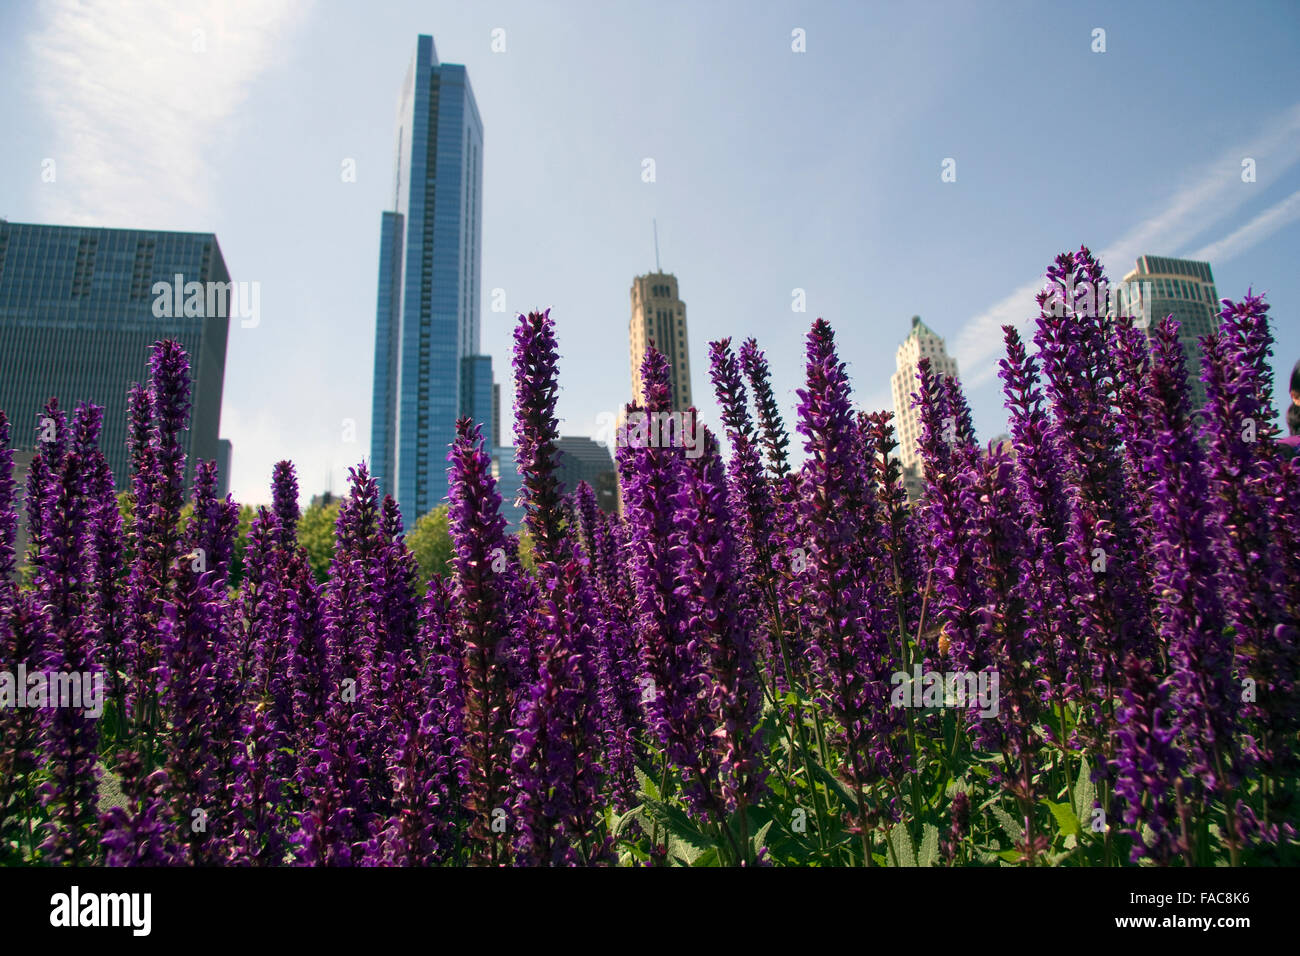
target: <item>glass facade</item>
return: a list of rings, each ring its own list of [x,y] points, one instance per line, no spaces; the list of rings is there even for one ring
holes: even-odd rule
[[[491,361],[479,355],[479,279],[481,268],[482,123],[464,66],[438,63],[432,38],[421,35],[399,99],[393,211],[383,213],[376,323],[371,464],[383,492],[394,495],[408,526],[447,497],[447,452],[454,438],[456,418],[466,414],[484,426],[485,438],[491,442]],[[487,361],[486,403],[477,375]]]
[[[1146,332],[1149,338],[1158,322],[1171,315],[1179,324],[1179,338],[1186,360],[1192,407],[1199,410],[1206,400],[1205,386],[1200,379],[1202,368],[1201,338],[1218,329],[1220,304],[1209,262],[1145,255],[1137,259],[1137,268],[1124,277],[1120,303],[1134,315],[1141,300],[1133,301],[1143,283],[1150,282],[1151,302],[1141,304],[1142,313],[1150,320]]]
[[[607,512],[613,512],[616,504],[611,494],[601,494],[605,492],[612,493],[616,475],[615,464],[608,448],[591,438],[583,436],[561,436],[555,441],[558,453],[557,476],[563,494],[574,494],[580,482],[585,481],[595,491],[598,506]]]
[[[497,440],[494,433],[494,405],[491,356],[471,355],[462,359],[461,381],[462,385],[461,406],[462,414],[469,417],[481,426],[481,433],[486,447],[490,450],[494,448]]]
[[[120,490],[126,486],[130,476],[127,446],[127,397],[132,383],[148,381],[151,346],[160,339],[173,338],[183,343],[191,362],[192,404],[190,428],[183,436],[187,460],[187,486],[192,478],[197,458],[229,462],[228,442],[224,455],[218,438],[231,299],[225,294],[213,296],[209,284],[231,282],[215,235],[207,234],[36,225],[0,221],[0,406],[10,417],[15,446],[30,450],[35,447],[36,431],[46,401],[54,396],[70,418],[78,402],[89,401],[105,409],[101,444]],[[203,282],[208,293],[202,308],[168,308],[169,316],[156,315],[154,283]]]
[[[494,450],[492,454],[492,471],[497,483],[496,490],[501,498],[501,515],[506,519],[506,533],[516,534],[523,530],[524,511],[520,499],[523,488],[523,480],[518,468],[514,447],[502,447]]]

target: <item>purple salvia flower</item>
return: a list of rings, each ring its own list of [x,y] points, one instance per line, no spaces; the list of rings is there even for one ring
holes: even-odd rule
[[[1117,713],[1116,746],[1111,774],[1114,780],[1114,793],[1122,805],[1122,819],[1133,842],[1130,858],[1133,863],[1146,857],[1163,865],[1189,850],[1183,838],[1177,831],[1178,809],[1174,782],[1182,776],[1187,758],[1178,741],[1179,719],[1170,699],[1171,684],[1153,674],[1154,664],[1130,652],[1125,662],[1125,684],[1121,691],[1123,702]],[[1144,839],[1144,827],[1150,831],[1151,840]]]
[[[505,520],[500,513],[501,502],[478,428],[465,418],[457,422],[457,437],[449,456],[451,462],[449,523],[454,552],[453,601],[457,607],[463,653],[464,701],[463,744],[468,766],[465,806],[470,818],[468,836],[474,863],[494,866],[506,860],[506,845],[492,829],[494,811],[506,809],[510,803],[509,768],[511,720],[507,657],[512,642],[510,622],[510,593],[507,575]]]
[[[553,321],[548,311],[521,315],[514,334],[515,412],[516,455],[522,480],[522,498],[526,509],[525,524],[532,537],[539,561],[559,560],[561,552],[562,495],[557,473],[558,453],[554,444],[559,432],[555,411],[557,392],[557,352]]]
[[[188,358],[181,344],[171,340],[164,340],[155,344],[151,360],[152,382],[151,388],[154,430],[151,439],[158,471],[158,498],[155,504],[159,527],[174,529],[181,510],[186,465],[182,432],[188,428],[191,390],[190,367]]]
[[[97,642],[96,653],[105,670],[106,690],[114,696],[120,732],[125,732],[126,674],[130,655],[124,570],[126,565],[122,554],[123,524],[112,473],[106,458],[96,445],[102,413],[85,407],[85,418],[74,425],[77,436],[77,445],[86,462],[84,492],[88,498],[87,529],[87,567],[88,617],[94,620]]]
[[[183,347],[176,341],[162,340],[154,344],[151,359],[151,382],[148,392],[148,450],[135,447],[144,429],[138,389],[131,396],[132,424],[130,438],[133,461],[140,470],[135,477],[133,509],[135,553],[129,581],[129,610],[132,655],[128,707],[132,710],[135,726],[151,740],[156,734],[157,701],[145,689],[157,687],[152,677],[159,661],[158,635],[163,606],[168,597],[171,570],[180,556],[180,517],[185,474],[185,455],[180,433],[187,425],[190,402],[189,362]]]
[[[105,864],[110,867],[142,866],[153,867],[179,865],[185,862],[185,849],[177,843],[177,828],[167,801],[168,779],[166,771],[160,769],[146,776],[142,759],[138,753],[129,750],[118,757],[118,773],[123,792],[127,797],[127,807],[116,806],[101,816],[102,844],[105,850]]]
[[[429,793],[437,809],[433,821],[437,861],[448,860],[462,842],[467,817],[462,802],[470,775],[463,744],[465,709],[465,650],[457,614],[451,603],[452,583],[436,574],[430,582],[420,614],[418,639],[426,664],[426,683],[429,708],[421,728],[427,743]]]
[[[910,634],[915,635],[920,623],[921,590],[924,584],[919,551],[915,538],[915,512],[908,508],[900,460],[894,453],[898,446],[892,423],[893,413],[886,411],[858,414],[858,428],[872,453],[869,464],[873,473],[877,504],[884,527],[882,539],[887,574],[893,599],[897,632],[905,644]]]
[[[777,583],[772,561],[779,548],[775,535],[775,505],[754,438],[740,366],[731,350],[729,338],[710,344],[710,372],[732,450],[729,466],[730,489],[735,513],[741,524],[740,547],[747,589],[764,601],[769,631],[777,636],[780,662],[771,661],[761,633],[756,634],[755,652],[767,659],[766,671],[778,667],[788,683],[791,678],[789,647],[785,646],[777,592]]]
[[[974,609],[985,605],[984,595],[978,584],[975,556],[979,536],[973,532],[964,496],[969,477],[964,475],[955,450],[955,416],[949,414],[948,395],[941,375],[932,371],[928,357],[918,361],[918,389],[912,402],[920,409],[921,433],[919,444],[924,470],[925,492],[919,509],[925,561],[929,568],[930,590],[922,599],[926,607],[921,652],[932,660],[942,656],[942,649],[933,640],[939,636],[938,623],[947,639],[948,654],[960,669],[975,670],[978,655]]]
[[[809,648],[814,688],[839,725],[834,730],[846,754],[842,771],[857,799],[861,840],[865,854],[869,827],[864,790],[883,769],[873,761],[872,752],[883,755],[889,751],[888,735],[898,714],[885,705],[890,700],[887,649],[882,647],[884,635],[873,628],[869,610],[873,596],[863,545],[865,536],[878,533],[863,520],[873,509],[844,367],[836,355],[832,329],[819,318],[807,336],[807,387],[800,390],[798,431],[805,436],[807,492],[798,503],[807,523],[810,549],[808,594],[805,617],[812,639]]]
[[[762,437],[761,443],[768,457],[768,466],[773,478],[779,481],[789,473],[787,450],[789,439],[770,385],[769,370],[765,354],[758,348],[756,340],[751,338],[745,341],[739,349],[739,361],[754,393],[758,422]]]
[[[980,635],[977,644],[982,653],[973,663],[978,667],[990,666],[998,678],[996,719],[982,712],[973,715],[971,733],[982,749],[1000,751],[1004,759],[992,782],[999,783],[1017,800],[1024,833],[1019,848],[1021,859],[1032,864],[1047,847],[1046,836],[1035,832],[1035,814],[1039,788],[1035,780],[1036,730],[1044,715],[1035,681],[1035,662],[1040,650],[1034,641],[1041,620],[1050,609],[1044,607],[1034,572],[1036,555],[1027,530],[1031,523],[1025,513],[1006,448],[993,449],[979,465],[979,474],[965,501],[982,533],[976,559],[988,603],[976,611]]]
[[[287,847],[282,801],[285,794],[285,783],[279,751],[289,743],[268,707],[258,705],[249,708],[233,758],[229,800],[232,808],[232,837],[226,862],[236,865],[277,866],[284,863]]]
[[[940,841],[941,849],[947,862],[950,866],[955,863],[962,844],[969,830],[970,816],[970,805],[968,793],[963,790],[958,790],[953,793],[950,805],[950,826],[947,836]]]
[[[1070,516],[1055,434],[1044,406],[1036,359],[1029,355],[1015,327],[1004,326],[1007,357],[999,362],[1010,419],[1011,435],[1015,449],[1014,480],[1024,519],[1028,562],[1025,572],[1030,588],[1027,598],[1025,640],[1037,649],[1033,667],[1039,675],[1038,686],[1041,699],[1051,701],[1056,710],[1055,737],[1060,739],[1066,702],[1076,700],[1081,692],[1078,680],[1079,647],[1076,628],[1056,610],[1069,606],[1068,567],[1062,556],[1062,547],[1067,539]]]
[[[230,834],[220,832],[222,816],[218,802],[221,762],[212,740],[218,723],[218,663],[215,651],[221,630],[222,610],[220,598],[212,587],[213,571],[198,573],[191,562],[181,558],[173,566],[174,596],[166,604],[159,630],[160,659],[155,671],[160,704],[170,729],[165,741],[170,803],[176,815],[189,862],[210,863],[219,861],[221,845]],[[192,825],[197,818],[205,821],[202,828]]]
[[[44,668],[50,680],[48,713],[43,728],[40,762],[49,779],[38,789],[39,796],[49,815],[48,834],[42,847],[50,861],[78,865],[92,862],[98,851],[98,733],[95,700],[102,709],[103,675],[94,656],[97,634],[94,620],[87,617],[86,565],[88,505],[85,490],[84,458],[76,451],[65,451],[54,482],[47,487],[43,508],[42,527],[47,539],[39,552],[33,589],[43,607],[48,629]],[[80,686],[80,701],[70,692]],[[92,416],[88,428],[98,431]],[[74,685],[65,683],[76,674]],[[57,699],[54,683],[60,684]]]
[[[592,613],[596,619],[596,662],[602,718],[600,722],[605,738],[605,767],[609,801],[620,811],[627,809],[635,792],[635,740],[642,729],[641,724],[635,648],[631,630],[631,607],[622,587],[621,571],[611,550],[610,534],[606,518],[598,509],[591,486],[581,481],[572,499],[578,531],[587,560],[584,570],[589,585],[600,598],[591,602]]]
[[[36,428],[36,451],[28,467],[24,500],[27,520],[28,562],[32,567],[38,566],[42,549],[48,543],[48,532],[44,525],[44,513],[47,497],[54,494],[66,442],[66,417],[52,398],[46,405]]]
[[[674,496],[677,530],[678,586],[675,593],[687,612],[684,627],[695,653],[707,659],[706,695],[700,701],[699,728],[707,735],[695,756],[685,754],[684,766],[691,771],[686,787],[696,786],[722,826],[733,811],[742,815],[761,793],[765,773],[760,763],[764,743],[758,726],[763,694],[757,678],[755,613],[745,589],[746,580],[740,560],[722,465],[716,442],[706,432],[704,454],[687,465],[679,492]]]
[[[597,506],[594,491],[586,481],[579,481],[577,487],[569,497],[568,507],[574,518],[574,529],[583,552],[589,560],[594,573],[599,577],[604,577],[604,572],[596,570],[599,557],[596,551],[595,530],[600,523],[602,517]]]
[[[362,863],[375,839],[374,819],[367,809],[369,802],[367,765],[359,750],[359,742],[363,736],[365,714],[337,693],[328,698],[326,716],[315,725],[315,735],[303,758],[305,765],[302,784],[304,808],[299,815],[299,827],[291,841],[301,865],[348,867]]]
[[[1220,577],[1213,552],[1207,483],[1189,404],[1184,355],[1177,337],[1177,322],[1168,317],[1157,326],[1147,391],[1151,444],[1147,466],[1152,475],[1153,582],[1161,640],[1168,652],[1172,675],[1172,701],[1186,748],[1190,768],[1196,775],[1188,796],[1200,790],[1224,801],[1227,809],[1227,842],[1235,860],[1239,839],[1233,813],[1233,792],[1245,766],[1238,739],[1240,695],[1233,671],[1233,644],[1226,631],[1227,617],[1221,598]]]
[[[0,827],[9,815],[21,809],[21,801],[10,799],[28,789],[37,766],[37,751],[45,721],[45,714],[37,708],[0,706]],[[30,673],[39,670],[45,657],[45,649],[50,637],[47,617],[43,613],[37,595],[31,590],[17,591],[0,617],[0,661],[6,669],[16,670],[21,663]]]
[[[1116,373],[1115,402],[1118,412],[1116,424],[1124,449],[1126,493],[1136,504],[1133,510],[1137,533],[1143,544],[1137,557],[1140,561],[1149,551],[1151,501],[1150,496],[1150,476],[1143,470],[1150,451],[1150,437],[1146,430],[1143,390],[1149,367],[1151,346],[1146,335],[1135,327],[1130,317],[1122,316],[1117,318],[1110,332],[1110,345]],[[1150,573],[1144,569],[1142,578]]]
[[[273,632],[281,626],[281,620],[276,615],[276,603],[279,596],[279,582],[277,578],[276,545],[278,530],[274,514],[264,506],[259,508],[249,527],[244,556],[244,572],[239,595],[239,610],[234,637],[224,647],[226,665],[234,680],[245,686],[254,685],[258,676],[257,658],[259,654],[265,658],[274,646]],[[263,673],[274,671],[274,661],[267,661],[268,666]]]
[[[273,510],[277,520],[280,542],[283,547],[290,547],[296,538],[296,529],[300,514],[298,502],[299,489],[294,468],[291,462],[283,460],[275,464],[273,474]]]
[[[214,586],[224,590],[234,550],[235,538],[238,528],[238,507],[228,495],[225,500],[219,500],[216,494],[218,480],[216,463],[212,461],[199,461],[196,470],[194,493],[194,508],[187,539],[191,560],[198,561],[204,570],[211,570],[214,574]]]
[[[1246,714],[1259,722],[1261,759],[1278,771],[1287,763],[1298,717],[1293,690],[1298,675],[1296,644],[1300,634],[1300,617],[1294,604],[1296,579],[1286,574],[1286,564],[1295,554],[1286,550],[1282,539],[1288,532],[1276,492],[1283,465],[1273,440],[1272,377],[1268,362],[1273,346],[1264,299],[1248,294],[1239,304],[1224,299],[1220,331],[1202,340],[1207,398],[1202,435],[1205,446],[1213,546],[1221,570],[1227,617],[1236,634],[1236,679],[1249,677],[1258,684],[1257,703],[1247,704]]]
[[[1121,679],[1121,662],[1129,650],[1148,658],[1155,650],[1149,604],[1140,586],[1144,546],[1134,518],[1134,504],[1126,494],[1124,465],[1114,403],[1117,375],[1100,309],[1106,282],[1100,266],[1084,246],[1078,252],[1061,254],[1047,271],[1048,287],[1038,295],[1040,310],[1035,338],[1053,412],[1056,443],[1062,457],[1072,513],[1066,552],[1075,599],[1073,612],[1083,627],[1086,661],[1079,677],[1097,713],[1079,723],[1104,750],[1110,743],[1105,731]]]
[[[599,642],[595,627],[594,600],[580,560],[568,542],[560,546],[566,554],[562,564],[547,560],[538,567],[545,587],[533,621],[539,644],[537,680],[519,709],[511,763],[515,782],[516,863],[527,865],[586,865],[609,860],[610,845],[600,826],[602,782],[599,681],[596,669]]]
[[[286,574],[286,583],[289,593],[286,609],[290,638],[288,673],[292,696],[293,725],[298,753],[303,753],[311,738],[316,722],[324,717],[328,680],[328,651],[320,613],[320,589],[305,557],[298,556]]]
[[[674,524],[673,498],[679,487],[685,459],[680,449],[656,441],[641,447],[641,435],[630,427],[628,440],[617,449],[628,535],[628,562],[634,586],[636,643],[641,666],[642,700],[647,728],[666,752],[688,751],[695,741],[695,727],[688,721],[688,713],[701,688],[702,664],[682,647],[688,641],[683,629],[684,611],[676,597],[676,556],[673,552]],[[651,345],[642,364],[644,406],[628,406],[628,416],[643,414],[649,419],[669,410],[671,390],[668,363],[663,355]]]
[[[14,578],[16,567],[16,538],[18,519],[14,509],[16,486],[14,479],[14,461],[10,425],[5,413],[0,409],[0,619],[7,615],[10,602],[16,589]]]

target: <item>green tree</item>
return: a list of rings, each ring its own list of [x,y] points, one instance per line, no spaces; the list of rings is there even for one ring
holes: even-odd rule
[[[519,544],[519,558],[521,566],[526,572],[531,573],[535,571],[534,543],[530,534],[525,530],[521,530],[517,536]]]
[[[239,517],[233,554],[228,577],[229,588],[236,589],[241,585],[245,567],[244,563],[249,529],[256,512],[255,506],[244,504],[239,507]]]
[[[427,588],[427,581],[436,573],[446,575],[452,574],[451,561],[453,550],[449,532],[449,505],[441,504],[425,514],[416,522],[415,526],[405,537],[405,542],[415,556],[419,567],[419,591],[422,595]]]
[[[298,525],[297,534],[298,542],[306,549],[310,565],[318,582],[324,582],[332,559],[335,547],[335,525],[341,501],[337,498],[327,504],[315,504],[309,507],[303,512]]]

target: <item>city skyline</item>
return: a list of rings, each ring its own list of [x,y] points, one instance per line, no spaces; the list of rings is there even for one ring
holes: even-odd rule
[[[430,32],[467,70],[494,137],[485,152],[481,348],[503,375],[516,313],[552,307],[561,351],[561,432],[596,434],[598,416],[627,400],[626,277],[643,272],[651,250],[650,219],[659,219],[665,269],[684,277],[693,304],[689,348],[698,358],[714,338],[755,336],[772,358],[774,391],[792,421],[807,326],[820,314],[834,325],[862,408],[890,408],[889,379],[899,323],[921,313],[959,361],[981,439],[1005,430],[996,365],[1001,323],[1026,323],[1043,270],[1056,253],[1087,242],[1116,281],[1144,253],[1212,262],[1219,295],[1268,291],[1276,323],[1275,403],[1284,404],[1284,372],[1300,354],[1300,284],[1289,265],[1300,233],[1300,108],[1286,75],[1298,50],[1295,7],[1255,3],[1238,22],[1193,5],[1174,23],[1158,12],[1097,3],[1047,23],[948,4],[937,21],[896,8],[692,8],[681,3],[583,12],[580,36],[564,30],[564,6],[429,10],[421,5],[314,16],[277,3],[163,15],[144,7],[110,18],[60,2],[0,12],[0,75],[15,94],[1,109],[13,145],[0,160],[0,214],[12,220],[216,232],[235,275],[263,283],[262,323],[232,330],[221,436],[234,441],[234,496],[250,503],[268,502],[271,465],[284,456],[299,464],[304,491],[346,487],[346,469],[371,455],[377,211],[392,206],[392,96],[413,35]],[[1083,79],[1094,92],[1100,129],[1142,96],[1167,107],[1143,114],[1144,134],[1099,164],[1023,117],[1051,117]],[[1008,49],[1049,49],[1062,68],[1048,73],[1004,55]],[[1178,136],[1186,109],[1195,109],[1208,135]],[[716,425],[713,395],[703,379],[695,404]],[[1262,34],[1248,25],[1264,18],[1285,27]],[[1095,28],[1106,29],[1105,52],[1093,51]],[[303,69],[318,57],[335,66],[328,72]],[[1235,63],[1233,83],[1222,83],[1222,62]],[[794,29],[806,32],[804,51],[792,50]],[[948,158],[955,159],[955,182],[942,179]]]

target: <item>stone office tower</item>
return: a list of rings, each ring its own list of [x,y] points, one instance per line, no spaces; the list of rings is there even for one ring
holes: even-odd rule
[[[956,378],[958,374],[957,361],[946,353],[945,342],[917,316],[912,316],[910,332],[896,352],[896,370],[891,379],[896,437],[899,444],[897,452],[904,471],[904,481],[910,497],[915,498],[919,494],[922,472],[919,444],[921,433],[920,412],[910,404],[912,396],[918,387],[917,378],[918,364],[921,358],[929,358],[932,370],[945,376]]]
[[[483,127],[465,66],[438,62],[432,37],[421,35],[399,99],[393,207],[382,214],[377,307],[370,467],[384,493],[392,494],[399,504],[407,529],[447,496],[447,455],[459,416],[469,416],[481,425],[486,445],[493,443],[491,357],[480,355],[480,301]]]
[[[692,396],[685,305],[679,296],[675,275],[655,272],[634,279],[631,291],[631,312],[629,324],[630,359],[634,402],[639,405],[643,398],[641,367],[646,350],[651,342],[664,354],[671,366],[672,408],[679,411],[692,407]]]

